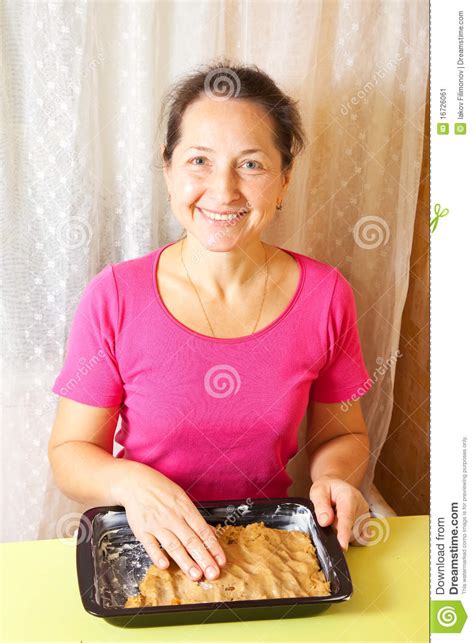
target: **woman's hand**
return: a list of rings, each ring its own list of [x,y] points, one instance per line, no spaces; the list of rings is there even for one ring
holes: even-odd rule
[[[215,528],[208,524],[183,489],[168,478],[150,467],[139,463],[131,463],[131,468],[123,489],[119,493],[120,503],[125,507],[128,521],[135,536],[143,545],[154,564],[161,569],[168,567],[169,561],[164,552],[173,558],[181,569],[193,580],[200,580],[203,572],[208,580],[215,580],[219,575],[220,569],[226,562],[225,555],[215,535]]]
[[[321,477],[312,484],[309,495],[315,509],[315,513],[319,524],[325,527],[332,524],[337,533],[337,538],[343,550],[347,551],[349,543],[354,540],[352,529],[355,522],[361,515],[369,513],[369,506],[362,494],[356,487],[339,478],[325,475]]]

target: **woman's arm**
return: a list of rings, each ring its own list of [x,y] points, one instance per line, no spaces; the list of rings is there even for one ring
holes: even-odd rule
[[[359,489],[366,472],[370,454],[367,430],[361,409],[359,400],[352,403],[348,410],[343,410],[341,403],[329,404],[310,402],[308,409],[306,447],[308,455],[310,476],[313,483],[310,490],[310,498],[314,504],[318,522],[325,527],[334,522],[341,546],[346,550],[351,537],[352,528],[356,519],[370,510]]]
[[[93,407],[64,398],[60,398],[54,423],[48,446],[48,456],[55,480],[62,493],[72,500],[91,505],[121,505],[119,489],[120,484],[128,479],[130,465],[128,461],[114,458],[112,454],[114,435],[119,413],[119,406],[104,408]]]
[[[143,463],[113,457],[113,439],[120,407],[99,408],[83,404],[61,397],[48,447],[48,455],[55,479],[61,491],[71,499],[94,505],[124,505],[130,527],[156,565],[164,569],[170,563],[164,552],[171,556],[191,580],[197,580],[204,574],[210,580],[217,578],[226,560],[224,552],[216,536],[215,528],[209,525],[184,490],[167,477]]]
[[[341,403],[331,404],[311,402],[308,408],[307,431],[306,447],[310,465],[310,475],[313,482],[324,475],[330,475],[343,479],[355,487],[359,487],[366,473],[370,453],[367,429],[361,410],[360,401],[356,400],[347,411],[343,411]]]

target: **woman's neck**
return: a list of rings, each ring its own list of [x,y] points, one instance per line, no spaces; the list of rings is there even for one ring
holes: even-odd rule
[[[181,250],[185,266],[193,283],[206,298],[223,302],[233,300],[248,287],[257,283],[266,275],[265,259],[270,265],[271,253],[271,247],[258,239],[243,246],[234,245],[231,249],[222,251],[206,249],[194,236],[189,235],[177,243],[178,258],[184,278],[189,278],[181,261]]]

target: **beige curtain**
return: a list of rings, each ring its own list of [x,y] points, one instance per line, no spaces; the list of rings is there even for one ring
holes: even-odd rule
[[[169,84],[181,74],[220,55],[261,66],[287,92],[299,99],[310,146],[297,165],[282,213],[265,235],[266,242],[286,247],[338,266],[353,286],[356,295],[364,357],[377,383],[361,401],[371,436],[373,457],[364,488],[369,494],[375,461],[385,440],[390,418],[401,316],[405,300],[422,151],[424,111],[428,70],[428,3],[413,1],[279,1],[275,0],[33,3],[19,1],[2,4],[3,67],[0,79],[3,105],[1,162],[2,210],[6,218],[2,251],[4,360],[2,371],[3,411],[3,541],[70,536],[84,507],[62,497],[51,478],[46,452],[57,400],[49,390],[62,364],[72,314],[86,282],[107,263],[137,257],[180,236],[182,231],[168,209],[163,178],[150,170],[160,99]],[[308,490],[300,454],[289,466],[296,476],[292,492]]]

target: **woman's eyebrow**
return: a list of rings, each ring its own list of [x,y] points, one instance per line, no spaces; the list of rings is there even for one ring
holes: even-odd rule
[[[248,154],[258,152],[262,152],[260,153],[266,154],[263,149],[257,148],[253,148],[249,149],[243,150],[238,154]],[[192,146],[188,148],[185,151],[192,149],[200,150],[201,151],[213,152],[216,151],[212,149],[204,146]]]

